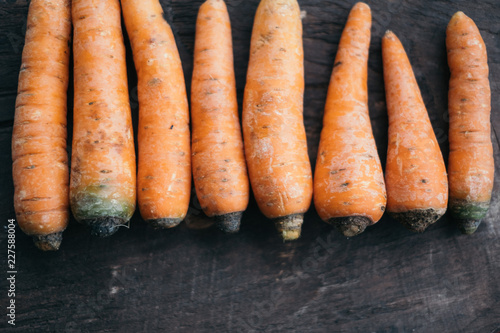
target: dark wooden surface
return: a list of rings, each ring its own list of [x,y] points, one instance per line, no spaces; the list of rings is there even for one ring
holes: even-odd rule
[[[253,199],[244,217],[241,232],[236,235],[225,235],[212,228],[200,229],[206,222],[193,195],[188,221],[173,230],[156,231],[146,225],[136,213],[130,226],[108,239],[92,238],[85,228],[73,221],[65,233],[61,250],[55,253],[40,253],[28,238],[17,228],[17,330],[24,332],[64,331],[71,332],[142,332],[165,331],[188,332],[283,332],[498,332],[500,328],[500,222],[499,179],[497,175],[492,206],[486,219],[473,236],[462,236],[447,215],[423,234],[412,234],[387,216],[360,236],[348,240],[320,220],[313,208],[307,213],[302,238],[292,243],[281,242],[271,222],[260,214]],[[407,50],[445,158],[448,152],[447,91],[449,73],[446,62],[445,31],[448,20],[455,11],[462,10],[477,22],[488,49],[491,73],[493,138],[497,171],[499,176],[500,90],[500,3],[496,0],[419,0],[372,0],[373,19],[372,40],[369,69],[370,113],[380,156],[385,161],[387,144],[387,121],[382,74],[380,42],[384,31],[390,28],[399,36]],[[331,70],[341,31],[354,0],[302,0],[306,73],[305,114],[310,157],[314,165],[321,126],[322,112]],[[2,0],[0,6],[0,212],[3,226],[13,217],[10,142],[18,70],[20,65],[28,0]],[[163,0],[162,4],[176,36],[188,85],[190,81],[196,14],[201,1]],[[233,26],[236,74],[240,104],[245,81],[250,36],[257,0],[227,0]],[[137,120],[136,80],[129,51],[131,103]],[[5,278],[1,278],[2,309],[7,306]],[[1,252],[5,253],[6,233],[1,232]],[[6,254],[1,254],[2,269],[6,272]],[[8,326],[3,312],[0,330]]]

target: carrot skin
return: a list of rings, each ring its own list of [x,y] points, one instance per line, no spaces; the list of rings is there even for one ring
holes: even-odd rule
[[[352,237],[364,231],[367,226],[376,223],[383,215],[386,205],[386,192],[383,173],[374,138],[369,117],[367,80],[371,22],[370,6],[360,2],[355,5],[351,11],[341,38],[331,78],[326,104],[314,180],[314,199],[316,210],[323,220],[336,226],[345,236]]]
[[[72,5],[72,15],[74,26],[74,83],[75,88],[74,121],[70,194],[72,213],[78,221],[90,226],[92,234],[104,237],[113,234],[120,225],[129,221],[134,212],[136,199],[135,156],[130,106],[128,92],[125,57],[125,50],[121,28],[120,7],[118,0],[105,0],[94,2],[83,0],[73,0]]]
[[[401,43],[394,33],[387,31],[382,40],[383,63],[387,105],[389,120],[389,141],[386,167],[387,203],[387,211],[395,218],[412,231],[422,232],[431,224],[435,222],[445,213],[448,201],[448,186],[446,170],[443,158],[410,63]]]
[[[473,234],[489,209],[494,177],[494,163],[491,136],[490,114],[491,110],[491,94],[488,76],[489,72],[486,47],[478,29],[473,20],[468,17],[462,12],[457,12],[451,19],[447,28],[447,36],[446,40],[449,67],[451,72],[449,90],[449,104],[450,126],[449,134],[450,146],[449,163],[448,167],[449,175],[450,200],[449,207],[452,215],[462,232],[466,234]]]
[[[303,119],[304,72],[303,61],[302,30],[299,7],[296,0],[262,0],[257,10],[252,33],[247,80],[244,95],[242,120],[244,137],[245,151],[250,180],[254,195],[260,209],[266,217],[273,219],[283,239],[292,240],[299,237],[304,214],[309,208],[312,197],[312,178]]]
[[[221,0],[206,0],[200,8],[197,19],[191,94],[192,130],[192,157],[194,182],[198,199],[203,210],[207,216],[213,217],[217,226],[223,231],[233,233],[239,230],[242,212],[246,210],[249,199],[249,185],[239,118],[233,60],[233,52],[230,20],[225,3]]]
[[[63,231],[67,226],[69,218],[69,175],[68,166],[66,117],[67,107],[67,89],[69,77],[69,59],[71,39],[71,4],[69,0],[55,0],[50,2],[31,0],[28,16],[26,37],[20,70],[12,140],[13,179],[14,183],[14,204],[18,223],[23,232],[32,236],[36,246],[42,250],[57,250],[61,244]]]
[[[156,228],[170,228],[179,224],[186,216],[189,206],[191,186],[191,172],[189,110],[182,66],[172,30],[169,24],[165,21],[161,4],[158,0],[122,0],[122,5],[125,23],[132,47],[134,61],[138,76],[139,118],[138,141],[138,203],[142,218]]]

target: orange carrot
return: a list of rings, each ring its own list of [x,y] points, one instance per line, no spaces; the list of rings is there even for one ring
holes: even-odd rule
[[[200,8],[197,19],[191,97],[193,135],[192,142],[193,176],[198,199],[207,216],[214,217],[219,228],[226,232],[238,232],[242,215],[248,204],[249,196],[249,187],[239,119],[233,63],[233,53],[230,20],[224,0],[207,0]]]
[[[355,5],[351,11],[341,38],[330,83],[325,110],[314,180],[314,201],[317,212],[324,221],[333,224],[346,236],[354,236],[364,231],[366,226],[376,223],[383,215],[387,200],[383,173],[372,131],[369,115],[368,104],[367,79],[371,21],[371,12],[369,6],[361,2]]]
[[[446,43],[448,51],[448,62],[451,73],[449,92],[449,108],[450,122],[449,137],[450,143],[449,166],[450,211],[464,234],[473,234],[489,209],[494,177],[494,164],[490,125],[491,95],[488,76],[489,72],[487,60],[486,46],[474,21],[461,12],[457,12],[451,19],[448,26]]]
[[[312,196],[312,178],[303,119],[304,70],[303,64],[302,28],[299,5],[296,0],[261,0],[255,18],[251,40],[250,55],[243,105],[243,127],[245,150],[251,185],[257,202],[264,215],[275,220],[276,226],[284,240],[293,240],[300,236],[303,215],[309,208]]]
[[[389,143],[386,170],[386,180],[388,200],[387,209],[389,213],[412,231],[422,232],[431,224],[435,222],[445,213],[448,200],[448,187],[446,170],[441,152],[434,133],[417,83],[408,58],[401,43],[394,33],[387,31],[382,41],[383,63],[387,105],[389,120]]]
[[[68,183],[69,183],[66,122],[67,100],[66,95],[69,77],[69,60],[71,33],[70,0],[54,0],[49,3],[41,0],[32,0],[29,9],[25,44],[22,57],[22,62],[19,78],[12,142],[13,176],[15,190],[14,203],[18,224],[25,233],[32,236],[37,247],[43,250],[57,250],[62,240],[62,233],[68,224],[69,213]]]
[[[118,0],[102,0],[98,1],[72,0],[72,15],[74,27],[74,124],[71,171],[70,198],[73,214],[77,220],[90,226],[93,234],[106,237],[117,231],[119,225],[128,222],[135,210],[136,192],[134,138],[132,128],[128,91],[125,56],[120,17],[120,6]]]
[[[189,113],[183,70],[172,30],[163,17],[163,10],[158,0],[122,0],[123,14],[127,30],[132,46],[135,65],[138,75],[139,119],[138,142],[138,203],[142,217],[153,226],[159,228],[170,228],[179,224],[187,214],[189,205],[191,185],[191,171]]]

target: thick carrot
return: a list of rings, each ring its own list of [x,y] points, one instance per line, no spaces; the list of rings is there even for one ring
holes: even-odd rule
[[[117,231],[118,226],[129,221],[135,209],[136,193],[134,138],[133,134],[129,101],[125,56],[120,17],[120,5],[118,0],[72,0],[72,15],[74,27],[74,124],[71,171],[70,198],[73,215],[77,220],[90,226],[93,234],[107,237]]]
[[[191,170],[189,112],[183,70],[172,30],[163,17],[162,7],[158,0],[122,0],[123,15],[132,47],[135,65],[138,75],[139,119],[138,142],[138,203],[142,217],[153,226],[159,228],[170,228],[179,224],[186,216],[189,206],[191,183]]]
[[[389,213],[412,231],[422,232],[431,224],[435,222],[445,213],[448,200],[448,186],[446,170],[441,152],[434,133],[432,126],[410,63],[401,43],[394,33],[387,31],[382,41],[383,63],[387,105],[389,121],[388,153],[386,168],[386,180],[388,200],[387,209]]]
[[[470,234],[474,233],[489,208],[494,178],[494,164],[490,125],[491,95],[488,76],[489,72],[487,60],[486,46],[474,21],[461,12],[457,12],[451,19],[448,26],[446,43],[448,51],[448,62],[451,73],[449,88],[449,105],[450,127],[449,131],[450,149],[448,170],[449,176],[450,201],[449,206],[452,214],[463,233]]]
[[[219,228],[226,232],[238,232],[242,215],[248,204],[249,196],[249,186],[240,125],[239,121],[233,61],[233,53],[230,20],[224,0],[208,0],[200,7],[197,20],[191,95],[192,121],[193,134],[192,141],[193,177],[199,202],[207,216],[214,217]]]
[[[69,217],[69,205],[68,188],[69,178],[66,145],[67,132],[66,125],[67,98],[66,94],[69,77],[69,62],[71,31],[70,0],[56,0],[49,2],[41,0],[32,0],[29,9],[26,36],[19,79],[12,140],[13,176],[15,189],[14,202],[18,224],[25,233],[32,236],[37,247],[43,250],[58,250],[62,239],[62,232],[66,228]]]
[[[251,185],[257,202],[264,215],[275,220],[276,226],[284,240],[293,240],[300,236],[303,215],[309,208],[312,196],[312,178],[303,119],[304,70],[303,63],[302,28],[299,5],[296,0],[261,0],[255,18],[251,40],[250,55],[243,105],[243,127],[245,150]]]
[[[354,236],[364,231],[366,226],[376,223],[383,215],[386,205],[386,192],[383,173],[371,127],[368,106],[367,79],[371,21],[371,12],[369,6],[361,2],[355,5],[350,13],[340,41],[328,92],[323,121],[324,125],[321,135],[314,180],[314,201],[317,212],[324,221],[333,224],[346,236]]]

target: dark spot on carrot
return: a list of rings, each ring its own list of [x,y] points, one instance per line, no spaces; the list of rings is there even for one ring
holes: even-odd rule
[[[468,100],[467,98],[462,98],[461,101],[464,102]]]
[[[149,188],[143,188],[140,190],[145,191],[149,190]]]
[[[230,162],[230,159],[225,159],[224,162]]]
[[[382,212],[384,212],[386,208],[385,206],[381,206],[380,208]]]
[[[105,169],[100,171],[102,173],[111,173],[112,171],[113,170],[108,170]]]
[[[428,180],[424,179],[422,179],[421,182],[424,183],[428,183]]]
[[[351,183],[347,182],[342,184],[341,183],[341,187],[346,187]]]
[[[224,182],[228,182],[229,180],[226,178],[224,178],[220,181]]]
[[[77,19],[81,20],[86,18],[86,16],[84,15],[81,16]]]
[[[173,129],[174,127],[174,125],[170,125],[172,126],[168,129]]]
[[[159,78],[154,78],[150,80],[149,79],[148,84],[150,86],[156,86],[158,85],[163,81]]]
[[[25,169],[33,169],[37,167],[35,165],[31,165],[24,168]]]
[[[343,63],[340,61],[338,62],[336,62],[333,67],[335,68],[336,67],[341,65]]]

